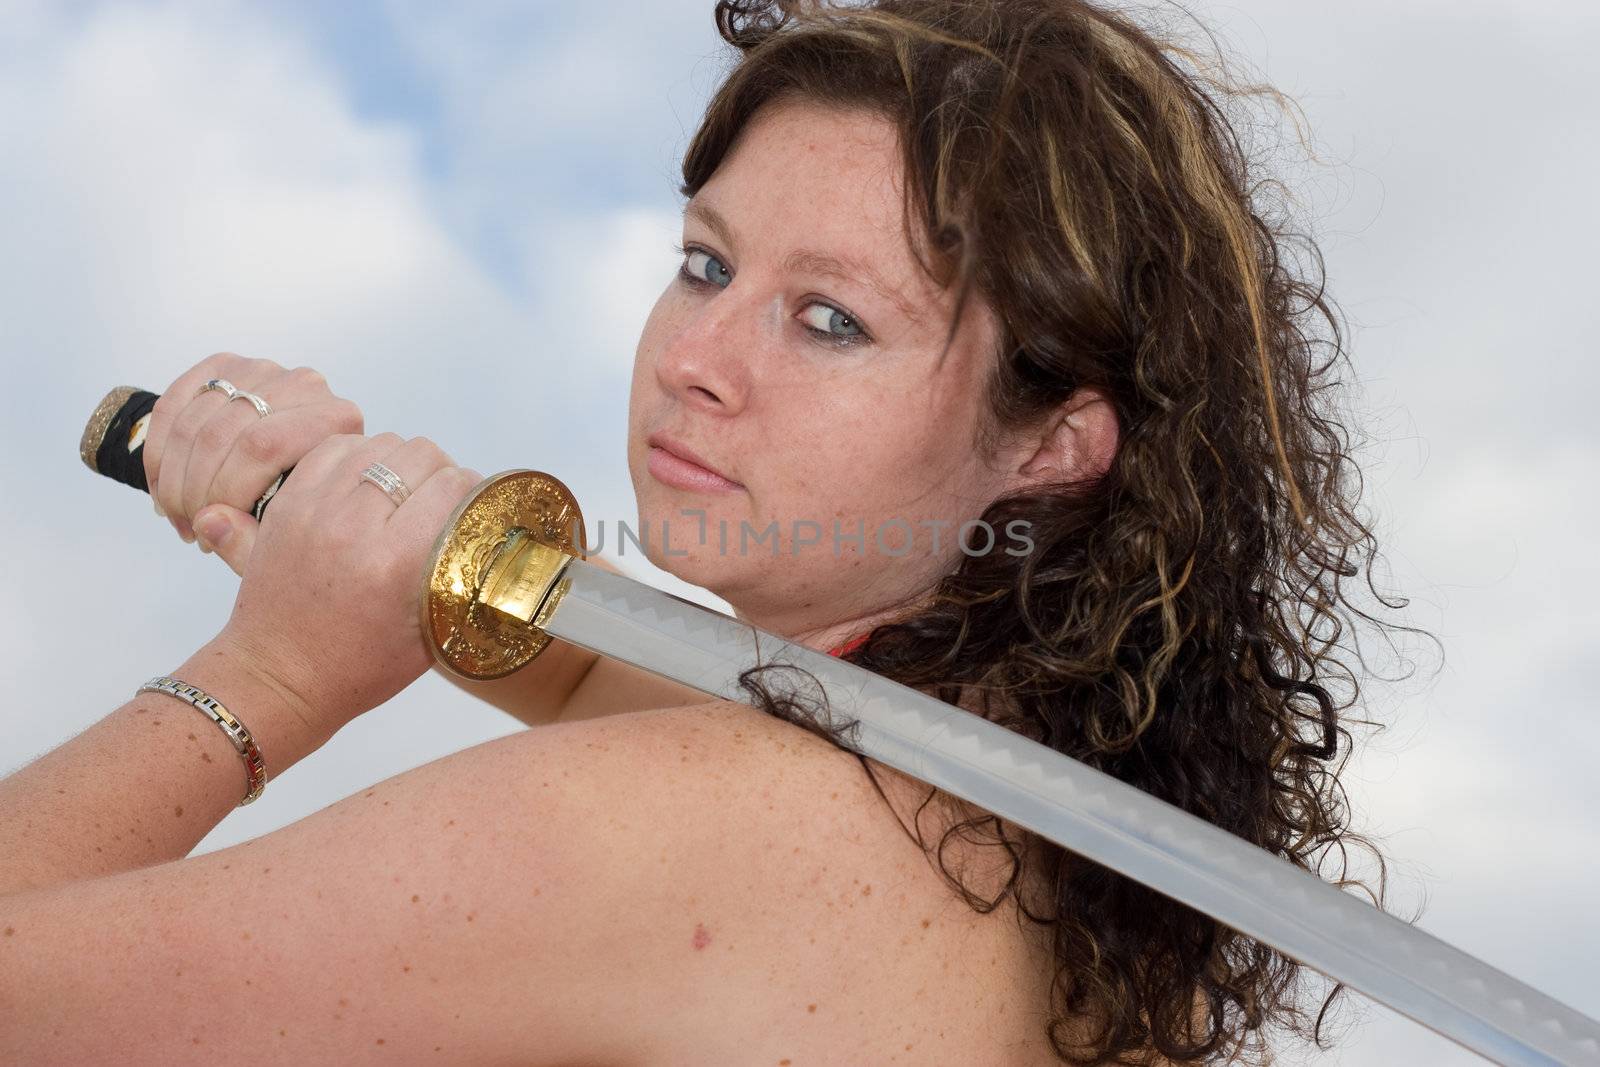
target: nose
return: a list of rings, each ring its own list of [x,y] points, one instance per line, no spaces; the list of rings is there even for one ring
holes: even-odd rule
[[[689,408],[712,414],[733,415],[745,406],[751,389],[751,357],[758,342],[755,326],[756,309],[743,305],[730,286],[711,299],[698,300],[685,309],[677,327],[658,356],[655,371],[659,383]]]

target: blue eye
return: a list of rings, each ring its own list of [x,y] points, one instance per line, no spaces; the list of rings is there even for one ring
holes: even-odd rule
[[[831,339],[845,341],[864,336],[864,332],[857,321],[846,313],[828,304],[820,302],[812,302],[805,307],[802,317],[808,328]],[[813,309],[818,309],[827,313],[819,316],[814,314]]]
[[[719,259],[700,249],[679,247],[675,249],[686,256],[680,271],[689,281],[705,284],[715,284],[719,287],[724,287],[731,282],[731,274]],[[699,272],[707,267],[711,268],[709,277]]]

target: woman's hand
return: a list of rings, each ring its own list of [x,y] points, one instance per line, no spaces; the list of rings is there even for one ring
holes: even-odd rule
[[[421,600],[434,544],[455,507],[484,479],[479,472],[458,466],[430,439],[385,433],[374,436],[336,435],[325,439],[300,460],[260,523],[230,619],[215,641],[233,660],[281,693],[311,727],[332,735],[348,721],[390,699],[431,667],[432,655],[420,623]],[[380,461],[402,479],[411,494],[398,508],[384,490],[359,476],[372,461]]]
[[[226,352],[208,356],[171,383],[154,406],[144,442],[143,461],[152,501],[185,541],[194,541],[200,529],[202,509],[223,521],[211,537],[199,536],[203,550],[216,550],[227,532],[226,549],[217,553],[241,576],[258,526],[249,510],[281,473],[294,466],[319,443],[335,434],[362,434],[365,425],[359,406],[332,393],[322,375],[309,367],[286,369],[271,360],[247,358]],[[263,419],[250,402],[230,401],[222,391],[198,392],[207,379],[221,378],[268,401],[273,413]]]

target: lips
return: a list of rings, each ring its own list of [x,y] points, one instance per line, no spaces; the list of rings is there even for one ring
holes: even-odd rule
[[[664,434],[658,433],[647,438],[650,448],[648,463],[651,473],[660,481],[678,488],[701,491],[727,491],[743,488],[741,484],[723,474],[692,450]]]

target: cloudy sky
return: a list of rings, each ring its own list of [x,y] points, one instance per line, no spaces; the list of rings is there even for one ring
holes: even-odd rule
[[[633,516],[624,445],[627,375],[641,322],[676,264],[676,161],[725,62],[704,0],[620,0],[608,3],[124,3],[0,0],[0,356],[6,365],[4,578],[11,609],[0,616],[0,774],[88,726],[212,637],[228,615],[237,581],[222,563],[179,541],[142,496],[93,478],[76,458],[77,437],[96,400],[117,383],[159,389],[206,354],[224,349],[316,367],[366,411],[368,430],[432,436],[460,462],[486,472],[535,465],[566,480],[591,515]],[[1412,676],[1369,684],[1369,711],[1388,728],[1363,748],[1349,778],[1355,806],[1394,859],[1399,910],[1422,908],[1421,925],[1593,1015],[1600,1015],[1600,917],[1596,916],[1600,730],[1586,683],[1600,626],[1600,566],[1591,547],[1600,438],[1588,399],[1600,392],[1592,251],[1600,230],[1592,176],[1600,160],[1591,59],[1600,45],[1600,9],[1578,0],[1352,0],[1340,5],[1192,2],[1239,59],[1302,102],[1320,159],[1288,171],[1327,257],[1331,291],[1351,318],[1370,503],[1387,555],[1379,580],[1413,599],[1404,619],[1438,635],[1445,649],[1403,644]],[[260,835],[393,774],[522,726],[431,675],[274,782],[261,801],[234,813],[200,846],[206,851]],[[1315,1064],[1468,1063],[1476,1059],[1386,1011],[1351,1005],[1344,1044]],[[635,575],[716,606],[632,555],[618,562]],[[1394,679],[1397,659],[1374,646],[1373,666]]]

